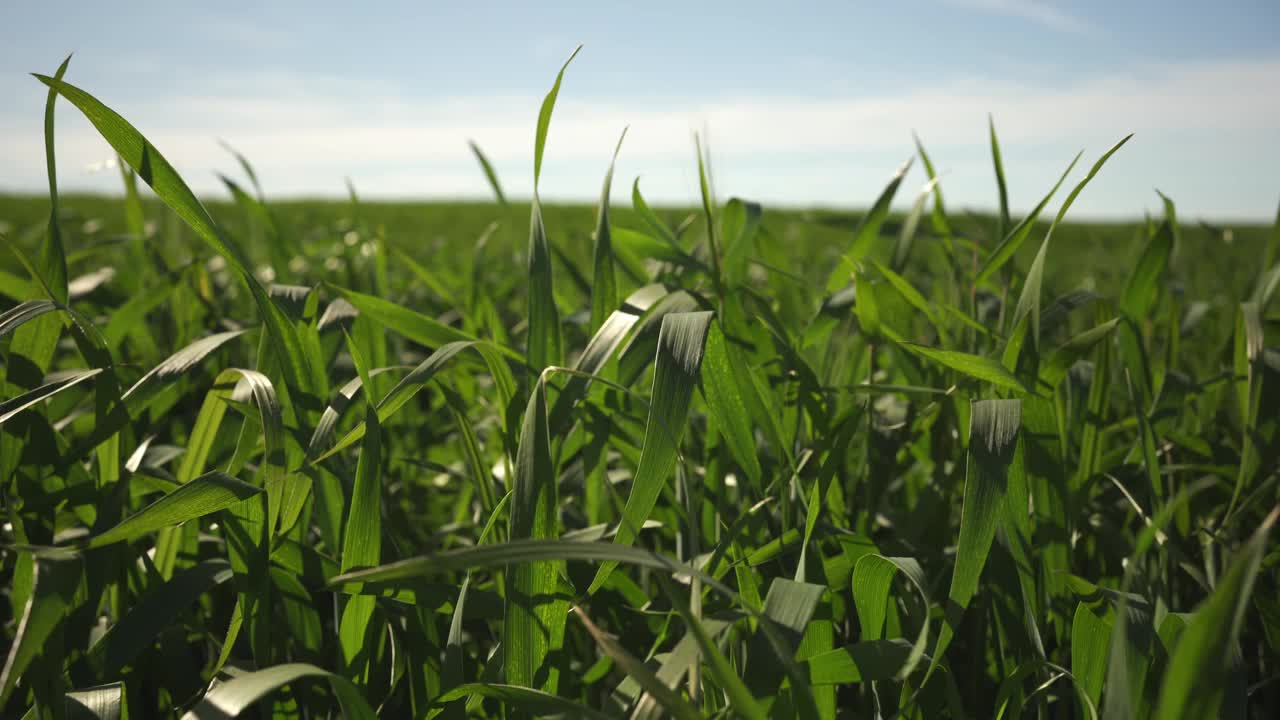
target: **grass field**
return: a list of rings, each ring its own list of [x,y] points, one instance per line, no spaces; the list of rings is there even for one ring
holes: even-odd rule
[[[690,209],[649,208],[637,190],[625,207],[541,207],[539,203],[275,202],[256,185],[250,161],[229,156],[228,200],[201,202],[140,132],[58,72],[46,112],[84,112],[126,163],[120,198],[56,194],[0,198],[5,259],[0,260],[0,481],[4,488],[1,713],[6,717],[355,717],[1203,718],[1280,716],[1280,552],[1269,536],[1279,511],[1280,353],[1276,349],[1280,227],[1211,227],[1178,221],[1172,200],[1162,216],[1115,224],[1072,224],[1066,211],[1113,151],[1086,159],[1031,217],[948,211],[943,182],[916,199],[895,177],[864,212],[776,210],[707,193]],[[535,188],[560,79],[555,80],[533,135]],[[1004,179],[993,131],[994,178]],[[895,196],[914,209],[890,214]]]
[[[381,232],[386,242],[420,260],[456,270],[463,257],[450,249],[470,249],[493,221],[501,223],[489,240],[519,262],[527,244],[528,200],[504,208],[489,202],[412,202],[312,200],[270,201],[274,220],[284,232],[308,245],[306,256],[326,258],[335,242],[358,222],[370,231]],[[1169,276],[1176,288],[1197,299],[1229,303],[1232,297],[1221,290],[1253,282],[1273,228],[1249,223],[1219,226],[1194,222],[1181,225],[1178,251],[1170,263]],[[1139,215],[1129,222],[1073,222],[1068,219],[1054,232],[1063,249],[1045,269],[1046,293],[1060,294],[1082,286],[1113,296],[1122,289],[1129,269],[1141,254],[1146,240]],[[837,259],[865,212],[824,209],[766,209],[764,231],[786,260],[789,273],[818,276],[823,264]],[[118,196],[63,195],[64,231],[80,250],[102,244],[103,255],[81,254],[79,269],[87,273],[112,260],[109,245],[128,234],[124,206]],[[543,206],[549,238],[574,266],[573,270],[588,280],[596,217],[595,205]],[[0,226],[15,238],[25,236],[28,251],[35,250],[48,219],[48,196],[0,195]],[[142,208],[158,239],[173,238],[179,247],[194,248],[195,236],[159,200],[147,197]],[[988,248],[996,246],[999,218],[989,213],[960,212],[948,217],[957,232]],[[236,205],[228,198],[201,198],[214,219],[237,237],[252,237],[256,231],[253,216]],[[697,207],[654,209],[673,228],[696,219]],[[637,231],[645,227],[629,204],[611,209],[617,226]],[[307,283],[337,277],[326,275],[321,264],[293,277],[286,268],[279,268],[282,281]],[[1025,243],[1012,261],[1025,272],[1038,248],[1033,243]],[[887,218],[882,232],[889,238],[900,233],[903,215],[895,212]],[[1042,238],[1052,218],[1044,217],[1034,226],[1033,237]],[[14,272],[18,263],[12,256],[0,258],[0,266]],[[250,254],[265,264],[271,261],[257,246],[249,247]],[[690,246],[702,230],[696,223],[688,231]],[[932,241],[927,227],[921,230],[922,242]],[[234,167],[235,159],[228,154],[228,167]],[[584,306],[581,297],[569,307]],[[557,272],[564,261],[557,255]]]

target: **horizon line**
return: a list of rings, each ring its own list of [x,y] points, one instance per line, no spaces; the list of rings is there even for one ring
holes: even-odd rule
[[[357,186],[356,195],[361,204],[482,205],[502,205],[491,195],[470,194],[448,195],[394,195],[361,193]],[[816,203],[798,204],[783,201],[772,203],[730,194],[716,203],[735,198],[760,204],[764,209],[790,213],[817,212],[841,212],[866,213],[872,205]],[[1201,224],[1247,226],[1264,228],[1280,225],[1280,202],[1274,214],[1260,214],[1256,217],[1180,214],[1182,226]],[[1149,217],[1160,217],[1163,213],[1143,210],[1130,213],[1099,213],[1085,211],[1067,215],[1063,220],[1070,224],[1136,223],[1145,221]],[[277,194],[266,197],[267,205],[286,203],[296,204],[309,202],[338,204],[350,202],[348,194],[337,191],[330,193]],[[598,196],[563,196],[554,195],[539,195],[542,206],[597,208],[599,203]],[[124,200],[123,192],[92,189],[59,188],[59,198],[74,197],[116,200]],[[970,214],[994,215],[1000,211],[998,207],[948,204],[947,213],[949,217]],[[0,200],[20,199],[31,200],[47,199],[47,191],[0,188]],[[647,203],[654,209],[700,211],[700,200],[692,199],[684,203],[654,200]],[[202,203],[235,204],[235,199],[197,191],[195,195]],[[529,206],[533,196],[507,196],[507,206]],[[1025,217],[1030,209],[1010,207],[1010,213],[1015,222]],[[1036,223],[1049,223],[1053,214],[1045,207]],[[631,210],[631,203],[611,203],[611,208]],[[146,187],[146,200],[163,201]],[[907,215],[909,209],[891,208],[892,215]],[[922,220],[931,212],[932,201],[928,201]]]

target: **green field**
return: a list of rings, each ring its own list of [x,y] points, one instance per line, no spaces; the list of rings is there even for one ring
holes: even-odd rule
[[[480,202],[412,202],[313,200],[270,200],[270,188],[265,188],[273,216],[281,231],[305,247],[307,258],[327,258],[346,231],[359,224],[369,232],[380,233],[387,243],[436,268],[459,271],[476,241],[493,222],[501,223],[489,241],[519,264],[527,247],[529,201],[506,207]],[[1224,289],[1247,286],[1254,280],[1273,228],[1246,223],[1223,226],[1184,222],[1168,274],[1176,289],[1195,299],[1230,305],[1233,297]],[[1073,222],[1068,218],[1054,233],[1060,245],[1046,270],[1046,293],[1059,294],[1085,286],[1112,297],[1121,290],[1146,241],[1142,218],[1126,222]],[[865,211],[766,208],[761,243],[770,244],[788,272],[815,278],[841,255]],[[124,205],[117,196],[63,195],[64,232],[82,253],[72,271],[92,272],[114,259],[109,248],[128,234]],[[543,206],[548,236],[556,248],[556,271],[579,275],[588,286],[597,208],[593,205]],[[48,196],[0,195],[0,227],[34,252],[48,219]],[[142,203],[144,216],[154,225],[155,240],[174,243],[188,253],[197,249],[195,236],[159,201],[148,196]],[[252,214],[237,206],[229,196],[202,199],[212,216],[235,237],[249,238],[259,231]],[[988,249],[997,245],[998,217],[990,213],[960,212],[949,218],[956,232]],[[703,240],[696,207],[654,209],[673,228],[691,222],[685,243],[691,247]],[[341,281],[345,276],[325,271],[321,261],[305,273],[293,274],[286,267],[277,268],[280,282],[309,284],[322,280]],[[640,231],[646,227],[628,204],[611,209],[619,227]],[[1025,271],[1039,246],[1026,242],[1015,257],[1015,264]],[[882,231],[887,240],[899,234],[904,217],[896,212],[888,217]],[[257,244],[249,247],[251,257],[267,265],[272,261]],[[1047,213],[1036,225],[1032,237],[1042,238],[1052,217]],[[569,308],[585,307],[586,291],[566,300]],[[919,230],[921,244],[938,242],[927,225]],[[11,255],[0,259],[0,266],[13,272],[18,262]],[[924,257],[910,258],[926,272]],[[99,255],[87,251],[97,245],[103,249]]]
[[[1171,200],[1162,216],[1108,224],[1073,223],[1066,211],[1093,175],[1076,172],[1029,218],[948,208],[945,182],[918,200],[895,179],[860,212],[779,210],[707,195],[690,208],[648,208],[638,190],[615,208],[507,203],[274,202],[242,158],[224,200],[198,201],[157,149],[88,92],[49,78],[51,111],[86,113],[127,164],[120,196],[0,197],[0,479],[3,489],[0,715],[7,717],[318,717],[1149,718],[1274,717],[1280,714],[1280,553],[1269,534],[1280,510],[1280,354],[1276,348],[1280,227],[1212,227],[1178,220]],[[539,165],[556,93],[551,92],[532,136]],[[1079,164],[1105,174],[1106,155]]]

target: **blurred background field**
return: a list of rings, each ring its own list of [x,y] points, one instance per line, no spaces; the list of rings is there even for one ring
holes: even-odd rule
[[[293,199],[274,201],[267,198],[280,230],[305,250],[305,271],[273,266],[274,281],[309,285],[323,279],[343,283],[346,267],[324,266],[327,258],[346,254],[336,248],[354,227],[385,234],[386,241],[444,276],[462,271],[476,242],[495,221],[500,224],[487,240],[490,248],[514,260],[522,259],[527,244],[529,208],[526,203],[365,200],[350,201]],[[1200,301],[1230,303],[1236,289],[1253,281],[1273,226],[1254,223],[1211,224],[1184,218],[1169,273],[1175,288]],[[1052,297],[1077,288],[1093,289],[1103,296],[1117,295],[1145,244],[1145,221],[1138,215],[1131,221],[1069,221],[1054,232],[1057,243],[1045,271],[1046,290]],[[772,245],[787,262],[786,271],[816,282],[824,279],[864,213],[859,210],[774,208],[764,207],[764,243]],[[113,263],[113,249],[126,238],[123,200],[108,195],[66,194],[61,199],[69,245],[78,249],[71,271],[73,275],[90,273]],[[565,274],[564,292],[582,291],[568,280],[589,277],[596,208],[589,204],[552,204],[542,206],[549,236],[557,251],[557,271]],[[42,196],[0,195],[0,228],[34,248],[47,221],[48,199]],[[149,228],[179,256],[198,241],[157,199],[143,200]],[[958,234],[974,239],[985,251],[993,248],[997,220],[992,214],[950,211]],[[206,205],[217,220],[239,237],[253,237],[263,230],[230,200],[208,199]],[[672,228],[690,223],[684,236],[686,249],[695,246],[703,229],[692,205],[656,209]],[[640,230],[644,227],[626,203],[614,201],[612,212],[619,227]],[[881,251],[889,252],[888,238],[901,232],[902,215],[893,215],[886,223]],[[1038,245],[1026,242],[1013,262],[1023,271],[1031,263]],[[247,245],[261,266],[272,266],[260,242]],[[0,257],[0,268],[14,274],[17,263],[12,256]],[[1051,217],[1046,212],[1031,237],[1043,237]],[[581,307],[584,293],[564,297],[569,307]],[[929,234],[926,222],[918,230],[927,243]]]

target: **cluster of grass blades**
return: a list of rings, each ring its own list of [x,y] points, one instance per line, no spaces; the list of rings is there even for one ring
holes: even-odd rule
[[[610,212],[610,164],[587,263],[552,242],[535,189],[564,67],[537,115],[533,199],[523,266],[491,247],[495,225],[462,254],[464,270],[445,272],[423,247],[364,222],[354,191],[345,229],[298,229],[280,221],[242,157],[247,184],[225,179],[246,230],[216,221],[156,147],[108,106],[63,79],[67,63],[49,78],[45,120],[51,209],[45,226],[2,241],[19,262],[1,275],[0,482],[3,493],[4,656],[0,677],[0,715],[40,718],[416,717],[1149,718],[1265,717],[1280,714],[1280,555],[1269,536],[1276,519],[1280,368],[1276,339],[1277,230],[1250,286],[1221,288],[1227,299],[1187,298],[1167,277],[1181,237],[1172,202],[1141,226],[1144,244],[1118,297],[1082,290],[1046,298],[1044,273],[1067,248],[1052,242],[1071,204],[1127,138],[1100,156],[1046,225],[1041,219],[1071,170],[1024,219],[1011,217],[994,126],[990,132],[1001,210],[983,234],[958,231],[922,143],[916,153],[929,178],[905,220],[889,216],[906,164],[825,263],[794,255],[755,202],[715,202],[699,147],[702,210],[680,221],[647,205],[637,181],[624,228]],[[53,135],[56,100],[83,113],[123,160],[125,234],[103,247],[70,247],[58,200]],[[175,218],[159,230],[138,192],[141,179]],[[493,217],[519,226],[483,153],[472,145],[500,202]],[[318,281],[310,269],[340,256],[346,279]],[[1039,242],[1029,266],[1013,259]]]

